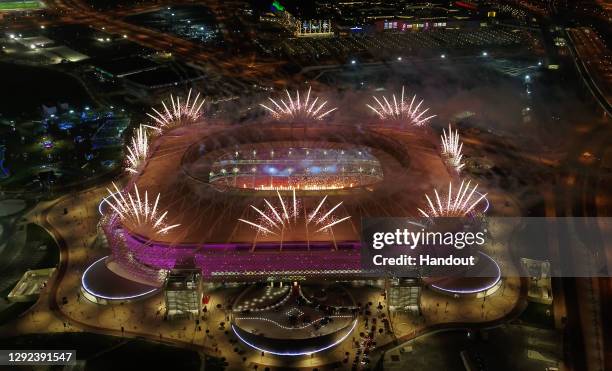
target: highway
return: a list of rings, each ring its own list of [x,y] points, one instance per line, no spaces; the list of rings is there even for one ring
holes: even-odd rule
[[[591,57],[585,61],[584,50],[581,54],[576,45],[585,45],[584,37],[581,40],[583,44],[577,44],[575,38],[576,35],[581,36],[578,30],[566,30],[565,32],[568,42],[568,46],[573,58],[576,67],[581,77],[601,107],[607,114],[608,116],[612,116],[612,107],[608,101],[609,94],[603,93],[610,85],[611,76],[600,76],[601,72],[597,70],[591,73],[591,69],[586,65],[592,62],[597,63],[601,55],[591,48],[586,50],[591,53]],[[599,85],[595,80],[599,80]],[[602,86],[603,90],[599,87]]]

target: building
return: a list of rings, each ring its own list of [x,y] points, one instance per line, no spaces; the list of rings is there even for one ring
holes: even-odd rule
[[[201,277],[200,270],[189,268],[176,268],[169,272],[165,281],[164,291],[166,314],[170,319],[179,318],[198,318],[202,304]]]

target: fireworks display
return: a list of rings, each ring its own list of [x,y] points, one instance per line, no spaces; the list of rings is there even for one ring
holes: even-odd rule
[[[144,164],[147,158],[149,151],[149,144],[147,135],[145,127],[141,124],[132,137],[131,142],[128,146],[127,149],[128,152],[126,158],[126,171],[134,174],[138,173]]]
[[[337,109],[336,107],[326,110],[323,108],[327,105],[327,101],[324,101],[318,104],[319,100],[318,96],[311,100],[311,90],[310,86],[307,92],[305,98],[301,99],[299,91],[296,91],[295,100],[286,89],[287,101],[283,99],[275,100],[271,98],[268,98],[272,104],[272,105],[261,104],[259,105],[269,111],[273,118],[278,120],[299,119],[322,120],[325,117]]]
[[[298,224],[303,224],[308,228],[312,228],[313,232],[317,233],[325,231],[338,224],[350,219],[350,215],[339,219],[334,213],[342,204],[342,201],[327,210],[324,206],[328,196],[321,199],[317,206],[312,212],[308,212],[302,207],[302,203],[297,199],[295,190],[293,190],[292,195],[289,200],[284,199],[277,190],[278,202],[274,202],[264,199],[265,206],[262,210],[253,205],[249,206],[257,212],[258,216],[257,220],[237,219],[241,222],[249,225],[255,228],[259,233],[277,235],[286,230],[290,230]]]
[[[448,193],[441,196],[435,188],[434,191],[435,198],[434,202],[428,195],[425,195],[428,205],[428,209],[424,210],[420,208],[418,210],[424,217],[462,217],[467,215],[474,210],[477,205],[482,201],[486,199],[486,194],[477,193],[477,184],[470,188],[470,180],[466,183],[462,181],[458,191],[454,195],[452,187],[452,182],[449,183]]]
[[[114,260],[132,274],[159,282],[153,275],[172,269],[189,257],[205,279],[239,281],[262,277],[351,277],[364,273],[358,253],[363,241],[352,218],[363,215],[385,215],[410,217],[406,213],[427,217],[433,225],[435,217],[467,217],[479,220],[489,209],[489,199],[474,181],[452,181],[464,167],[463,144],[457,126],[450,125],[440,133],[440,150],[431,151],[429,130],[414,128],[408,136],[404,129],[428,125],[435,116],[416,95],[407,97],[404,88],[392,95],[374,97],[368,106],[376,115],[370,118],[381,130],[363,130],[362,121],[341,118],[331,105],[308,88],[300,91],[285,91],[261,105],[268,113],[264,119],[244,125],[230,125],[206,132],[198,125],[204,100],[194,91],[180,97],[171,96],[149,114],[150,120],[136,129],[127,142],[125,165],[131,179],[128,187],[122,189],[113,183],[108,190],[109,195],[100,203],[101,223]],[[421,196],[413,192],[395,197],[396,186],[404,184],[415,190],[431,183],[442,185]],[[312,131],[295,130],[297,123],[310,124]],[[333,121],[338,125],[317,124]],[[279,122],[267,126],[273,118]],[[218,123],[226,119],[219,115]]]
[[[443,133],[441,137],[441,142],[442,146],[441,151],[442,156],[448,166],[455,169],[458,173],[465,165],[462,161],[463,154],[462,153],[463,143],[459,139],[458,130],[453,131],[449,123],[449,128],[448,133],[443,128]]]
[[[163,234],[170,230],[179,226],[181,224],[167,225],[165,221],[168,212],[159,210],[158,207],[160,196],[158,193],[152,206],[149,200],[148,193],[146,190],[143,198],[135,184],[133,194],[121,191],[113,181],[114,192],[107,188],[107,190],[110,195],[106,200],[108,204],[119,216],[124,225],[128,225],[136,229],[146,229],[151,231],[155,234]]]
[[[154,114],[148,113],[147,114],[153,121],[155,125],[144,125],[160,132],[177,127],[191,124],[199,120],[202,115],[201,109],[206,99],[200,99],[200,93],[198,93],[192,101],[191,98],[192,91],[190,88],[185,103],[181,102],[181,98],[170,95],[170,109],[164,100],[161,102],[163,107],[162,112],[152,107]]]
[[[409,104],[405,98],[405,90],[403,86],[399,102],[395,94],[389,99],[383,95],[380,99],[373,95],[376,104],[373,105],[367,104],[368,109],[369,108],[377,114],[381,120],[395,120],[407,123],[412,126],[422,126],[437,115],[424,116],[429,110],[429,108],[421,109],[423,101],[422,99],[416,104],[416,93],[412,98]]]

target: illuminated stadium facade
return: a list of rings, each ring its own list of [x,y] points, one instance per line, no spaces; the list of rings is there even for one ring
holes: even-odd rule
[[[333,121],[303,120],[296,122],[272,119],[243,125],[214,124],[204,121],[188,107],[176,108],[199,118],[192,122],[173,125],[163,121],[150,135],[145,162],[129,169],[130,178],[124,189],[109,189],[109,195],[101,204],[102,219],[100,225],[111,252],[106,264],[118,275],[145,285],[146,290],[162,286],[167,272],[178,266],[189,266],[200,270],[205,281],[295,281],[330,278],[341,279],[364,278],[360,260],[361,238],[361,218],[371,216],[400,217],[445,214],[442,205],[437,205],[434,197],[443,198],[438,192],[456,183],[446,198],[454,197],[456,191],[463,194],[461,203],[448,208],[450,215],[464,215],[483,212],[489,205],[484,194],[457,181],[458,172],[444,160],[439,151],[438,135],[425,128],[408,124],[409,129],[381,125],[379,118],[358,125],[342,122],[336,115]],[[142,132],[138,132],[134,147],[143,146]],[[450,282],[439,290],[461,291]],[[96,278],[84,275],[83,286]],[[470,288],[481,284],[472,282]]]

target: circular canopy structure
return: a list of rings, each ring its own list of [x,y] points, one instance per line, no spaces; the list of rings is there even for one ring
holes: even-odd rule
[[[95,302],[101,303],[130,301],[144,298],[154,294],[159,291],[159,287],[129,279],[121,276],[112,271],[108,266],[110,262],[109,256],[105,256],[92,263],[84,272],[81,279],[81,287],[85,297]]]
[[[434,290],[453,295],[485,295],[496,289],[501,282],[501,270],[497,262],[488,255],[482,252],[478,252],[479,259],[476,265],[470,267],[464,271],[457,271],[455,275],[450,274],[444,277],[430,277],[425,280]]]

